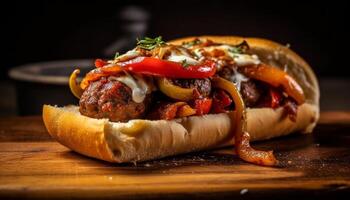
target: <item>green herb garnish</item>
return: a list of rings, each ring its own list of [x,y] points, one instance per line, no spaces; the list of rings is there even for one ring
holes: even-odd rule
[[[161,46],[165,44],[165,42],[163,41],[161,36],[158,36],[158,37],[151,39],[153,38],[145,37],[145,38],[140,40],[140,39],[137,38],[137,46],[143,49],[150,50],[151,50],[157,47]]]
[[[249,47],[248,43],[244,40],[243,42],[235,46],[228,49],[230,53],[231,52],[233,54],[242,54],[246,52],[249,48]]]
[[[189,62],[188,64],[186,59],[184,59],[183,61],[182,59],[181,65],[186,68],[187,67],[189,66]]]
[[[116,52],[114,58],[115,59],[117,59],[120,55],[120,53],[118,52]]]
[[[228,49],[229,52],[233,54],[239,54],[243,53],[241,49],[237,47],[232,47]]]
[[[192,41],[187,42],[183,42],[183,46],[188,47],[186,48],[201,44],[203,42],[197,38]]]

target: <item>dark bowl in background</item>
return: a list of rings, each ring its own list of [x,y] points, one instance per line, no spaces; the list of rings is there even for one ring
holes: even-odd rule
[[[13,68],[13,69],[9,71],[9,76],[15,81],[17,110],[19,115],[37,115],[42,113],[42,106],[46,104],[62,106],[70,104],[78,104],[78,99],[71,94],[68,83],[69,77],[73,70],[77,68],[81,69],[80,78],[93,68],[93,59],[83,59],[81,60],[68,60],[44,62],[29,64]]]

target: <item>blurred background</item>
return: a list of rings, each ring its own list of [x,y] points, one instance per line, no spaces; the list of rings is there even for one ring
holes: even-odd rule
[[[322,1],[282,1],[278,2],[258,1],[203,1],[197,0],[159,1],[41,1],[20,1],[12,0],[1,6],[1,39],[2,59],[0,70],[0,116],[27,115],[40,114],[42,102],[61,105],[78,102],[69,92],[67,85],[67,77],[76,65],[87,71],[92,65],[92,60],[96,58],[112,58],[116,51],[123,53],[134,46],[137,37],[148,36],[152,37],[160,35],[166,40],[187,36],[207,34],[216,35],[235,35],[267,38],[283,44],[288,44],[312,66],[319,79],[321,87],[321,110],[350,110],[350,76],[348,68],[348,54],[349,38],[347,8],[346,3]]]

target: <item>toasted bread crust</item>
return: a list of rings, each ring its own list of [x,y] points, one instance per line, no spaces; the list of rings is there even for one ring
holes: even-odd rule
[[[44,105],[43,110],[43,117],[46,128],[52,137],[62,144],[75,151],[88,156],[111,162],[128,162],[141,161],[165,157],[167,156],[214,148],[222,146],[234,145],[234,139],[231,131],[234,126],[231,122],[234,117],[234,113],[229,113],[213,114],[201,116],[195,116],[168,121],[164,120],[132,120],[126,123],[119,123],[86,117],[80,114],[77,106],[63,107],[57,107]],[[252,141],[263,140],[289,134],[297,131],[306,132],[310,132],[312,128],[310,125],[315,119],[315,115],[317,108],[313,105],[306,103],[299,107],[296,122],[292,122],[284,113],[282,108],[274,110],[269,108],[247,109],[247,128],[251,136]]]
[[[230,145],[234,145],[234,138],[232,132],[234,125],[231,123],[235,113],[226,113],[195,116],[168,121],[164,120],[132,120],[126,123],[117,123],[111,122],[106,119],[96,119],[87,117],[80,114],[77,106],[70,106],[61,108],[47,105],[43,106],[43,117],[46,128],[52,137],[62,144],[75,151],[88,156],[111,162],[129,162],[149,160],[173,155]],[[310,67],[304,60],[291,50],[277,43],[268,40],[256,38],[245,38],[233,36],[202,36],[184,38],[172,41],[174,45],[197,38],[207,38],[215,42],[234,45],[246,40],[255,54],[264,62],[283,69],[287,66],[287,73],[294,77],[304,90],[306,102],[298,107],[297,119],[294,123],[284,114],[283,109],[259,108],[247,109],[247,129],[251,136],[252,141],[263,140],[296,132],[311,133],[319,117],[319,88],[316,77]]]

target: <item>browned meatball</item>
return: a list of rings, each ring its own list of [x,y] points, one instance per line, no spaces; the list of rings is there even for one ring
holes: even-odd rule
[[[250,79],[250,80],[241,82],[240,91],[240,95],[241,93],[244,102],[247,107],[251,107],[255,106],[258,101],[260,97],[262,92],[262,88],[260,86],[259,88],[259,83]],[[220,72],[218,73],[220,77],[231,81],[232,76],[235,74],[235,73],[232,67],[227,66],[227,67],[222,68]]]
[[[147,107],[149,103],[149,97],[146,97],[145,102],[137,103],[132,100],[132,93],[131,89],[119,81],[102,78],[102,79],[91,83],[88,87],[84,92],[79,102],[80,106],[80,113],[86,116],[94,118],[107,118],[113,121],[120,122],[124,122],[133,119],[142,118],[144,115]]]
[[[297,116],[297,111],[298,107],[295,101],[291,99],[286,99],[284,103],[284,111],[288,116],[291,120],[291,121],[296,122]]]
[[[225,66],[227,67],[223,67],[218,73],[219,76],[227,80],[231,80],[232,75],[234,75],[234,72],[232,67]]]
[[[185,88],[196,88],[202,97],[208,97],[211,91],[211,81],[207,78],[203,78],[205,79],[174,79],[172,80],[175,85]]]
[[[240,92],[242,96],[244,102],[247,107],[253,107],[258,101],[261,95],[261,89],[258,88],[256,83],[250,80],[251,81],[242,82],[241,84],[241,88]]]

